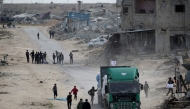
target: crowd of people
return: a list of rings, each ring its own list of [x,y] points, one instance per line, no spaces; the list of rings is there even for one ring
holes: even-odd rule
[[[35,53],[33,49],[31,53],[28,52],[28,50],[26,50],[26,55],[27,60],[28,64],[30,61],[30,57],[31,55],[32,63],[37,64],[44,64],[45,61],[46,63],[46,56],[47,56],[46,52],[42,53],[41,51],[39,52],[36,51]]]
[[[94,97],[95,93],[97,90],[96,88],[96,91],[94,87],[92,87],[88,92],[88,93],[91,97],[91,104],[89,103],[87,98],[86,100],[85,98],[85,102],[84,103],[82,97],[78,103],[77,108],[78,109],[91,109],[91,105],[92,104],[93,106]],[[77,96],[78,90],[75,85],[74,87],[71,91],[67,96],[67,103],[68,109],[71,109],[72,103],[72,92],[74,96],[74,100],[77,100]],[[55,83],[52,90],[54,95],[54,99],[56,99],[58,95],[57,90],[57,86]]]
[[[30,57],[31,55],[32,63],[38,64],[42,64],[47,63],[46,59],[47,55],[45,51],[44,53],[40,51],[41,52],[34,52],[34,51],[33,49],[31,53],[30,54],[28,50],[26,50],[26,57],[28,64],[30,61]],[[53,64],[57,64],[55,63],[59,64],[63,64],[61,65],[65,64],[63,63],[64,59],[64,54],[61,52],[55,51],[55,54],[54,52],[52,56],[53,58]],[[73,55],[71,51],[69,55],[70,57],[70,63],[73,64]],[[58,60],[57,61],[57,62],[54,61]]]

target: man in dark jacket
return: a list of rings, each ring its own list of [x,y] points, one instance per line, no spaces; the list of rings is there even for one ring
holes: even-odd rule
[[[171,92],[171,95],[173,95],[173,88],[168,88],[168,93],[166,95],[167,97],[170,92]],[[174,84],[174,82],[171,78],[171,76],[168,81],[168,84]]]
[[[88,99],[87,98],[83,104],[82,109],[91,109],[91,106],[89,102],[88,103]]]
[[[69,55],[70,57],[70,63],[73,64],[73,55],[71,51]]]
[[[33,63],[35,55],[34,50],[30,53],[30,55],[32,59],[32,63]]]
[[[27,61],[29,64],[29,53],[27,49],[26,54]]]
[[[91,102],[93,106],[94,97],[95,93],[97,90],[96,88],[96,91],[94,87],[91,87],[93,88],[89,90],[88,93],[91,97]]]
[[[54,53],[53,52],[52,58],[53,56],[53,64],[55,64],[55,59],[56,57]]]
[[[79,103],[78,101],[77,109],[82,109],[83,103],[84,103],[82,99],[80,99]]]
[[[37,36],[39,40],[39,31],[37,35]]]
[[[55,100],[58,94],[57,93],[57,87],[55,83],[54,86],[52,90],[54,94],[54,98]]]
[[[70,91],[69,94],[67,97],[67,101],[68,109],[71,109],[72,100],[72,96]]]

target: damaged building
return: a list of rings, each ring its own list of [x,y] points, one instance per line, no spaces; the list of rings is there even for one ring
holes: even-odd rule
[[[190,0],[117,0],[116,6],[117,5],[122,10],[121,13],[121,28],[122,32],[118,32],[120,33],[120,40],[123,46],[132,50],[139,51],[143,50],[147,50],[154,51],[158,53],[162,53],[166,54],[170,52],[171,51],[179,49],[184,49],[188,50],[190,47],[190,17],[189,19],[190,11]]]

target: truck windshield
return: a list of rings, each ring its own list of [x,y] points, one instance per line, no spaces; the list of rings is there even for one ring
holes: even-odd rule
[[[140,89],[139,83],[137,82],[124,82],[120,83],[122,82],[119,82],[115,83],[110,83],[109,88],[110,86],[109,90],[110,88],[110,93],[139,93]]]

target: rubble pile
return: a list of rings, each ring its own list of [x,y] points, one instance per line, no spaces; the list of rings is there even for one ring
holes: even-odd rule
[[[5,9],[1,14],[1,22],[4,23],[11,22],[13,24],[29,24],[38,25],[46,23],[50,20],[61,20],[64,18],[60,16],[51,15],[51,11],[43,13],[27,13],[20,11],[14,11]]]
[[[81,10],[85,13],[90,14],[90,25],[87,26],[86,21],[82,21],[72,20],[72,24],[68,24],[70,23],[68,20],[67,16],[58,24],[50,28],[51,30],[55,31],[56,35],[55,36],[57,40],[63,40],[74,37],[80,37],[89,39],[89,40],[99,36],[103,34],[109,34],[114,32],[118,30],[119,29],[118,24],[120,24],[120,20],[116,17],[119,15],[115,12],[107,8],[102,5],[94,7],[91,6],[89,9]],[[71,25],[69,28],[68,25]]]

